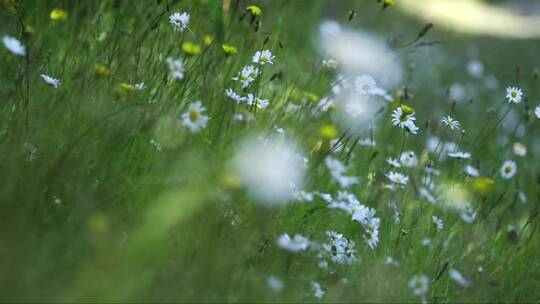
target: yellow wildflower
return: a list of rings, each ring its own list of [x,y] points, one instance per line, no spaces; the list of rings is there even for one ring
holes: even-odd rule
[[[192,42],[187,41],[189,42],[184,42],[182,45],[182,49],[186,54],[196,56],[194,55],[199,55],[201,52],[201,47],[198,45]]]
[[[258,16],[262,14],[262,12],[261,8],[255,5],[251,5],[246,8],[246,10],[247,12],[254,16]]]

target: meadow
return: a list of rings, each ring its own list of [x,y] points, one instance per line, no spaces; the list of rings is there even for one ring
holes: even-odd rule
[[[4,0],[0,9],[0,225],[0,302],[540,302],[540,159],[539,39],[465,33],[423,21],[405,12],[398,0],[327,1],[321,0],[217,0],[71,1]]]

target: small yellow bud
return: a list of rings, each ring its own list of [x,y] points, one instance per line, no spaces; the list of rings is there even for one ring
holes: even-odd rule
[[[135,89],[133,86],[127,83],[121,83],[119,84],[118,84],[115,90],[115,94],[118,96],[124,96]]]
[[[106,77],[110,75],[111,73],[109,69],[103,65],[99,64],[95,64],[94,66],[95,74],[96,76],[101,77]]]
[[[237,49],[234,46],[226,44],[223,44],[222,46],[223,50],[227,55],[231,55],[237,53]]]
[[[66,21],[68,18],[68,13],[64,10],[60,9],[56,8],[58,9],[53,9],[50,14],[50,19],[60,21]]]
[[[413,109],[412,107],[405,105],[407,104],[401,104],[401,108],[402,108],[404,114],[406,115],[410,115],[414,113],[415,113],[414,107]]]
[[[205,46],[208,46],[212,44],[214,40],[214,37],[209,35],[205,35],[203,39],[203,42]]]

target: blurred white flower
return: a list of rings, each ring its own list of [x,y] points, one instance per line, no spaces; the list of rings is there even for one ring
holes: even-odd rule
[[[361,94],[374,95],[377,93],[378,88],[375,80],[372,76],[368,75],[361,75],[356,78],[354,82],[355,89]]]
[[[478,169],[469,165],[467,165],[464,170],[469,175],[474,177],[478,177],[479,176],[479,172]]]
[[[523,157],[526,156],[527,152],[527,147],[523,144],[519,142],[515,142],[513,146],[513,151],[515,155]]]
[[[299,234],[296,234],[292,239],[287,232],[284,234],[280,235],[277,240],[277,245],[283,249],[284,249],[291,252],[298,252],[306,250],[309,246],[310,242],[308,239],[303,236]]]
[[[452,280],[462,287],[465,288],[469,287],[470,285],[469,281],[457,270],[453,268],[450,268],[449,271],[449,275]]]
[[[540,119],[540,105],[538,105],[537,107],[536,105],[534,112],[537,118]]]
[[[470,75],[475,78],[480,78],[483,76],[484,72],[484,67],[482,63],[480,61],[476,60],[472,60],[468,62],[467,66],[467,70]]]
[[[455,101],[457,102],[461,101],[465,98],[466,92],[464,86],[458,83],[453,83],[449,88],[449,96],[451,100],[451,101]]]
[[[444,228],[444,224],[443,220],[435,216],[432,216],[432,222],[436,228],[438,232],[441,232]]]
[[[336,69],[338,66],[338,62],[335,60],[331,58],[330,58],[322,61],[322,65],[330,69]]]
[[[303,185],[304,175],[304,168],[294,148],[293,143],[282,137],[271,137],[265,140],[260,139],[248,138],[241,142],[233,158],[233,166],[241,181],[247,188],[248,192],[257,198],[261,204],[271,206],[282,204],[295,198],[295,190],[291,188],[291,184],[301,189]]]
[[[195,102],[190,104],[186,112],[182,114],[181,118],[184,126],[188,127],[191,131],[191,132],[195,133],[206,127],[207,123],[208,123],[209,117],[203,114],[205,108],[199,100]]]
[[[48,84],[54,87],[54,88],[58,88],[59,87],[61,83],[60,79],[57,79],[45,74],[40,74],[41,78]]]
[[[500,173],[504,180],[505,179],[509,179],[513,177],[516,174],[517,170],[517,166],[515,162],[510,160],[508,160],[504,162],[500,169]]]
[[[346,75],[357,75],[368,74],[372,76],[386,88],[390,88],[399,84],[403,76],[402,63],[397,54],[388,48],[383,40],[365,32],[351,30],[342,28],[339,24],[333,21],[324,21],[320,27],[320,37],[319,42],[321,50],[328,56],[335,59],[339,62],[339,66]]]
[[[184,78],[184,74],[185,70],[184,65],[182,61],[178,59],[174,59],[170,57],[166,59],[166,61],[169,71],[170,74],[173,79],[181,80]]]
[[[311,283],[312,293],[314,297],[318,299],[322,299],[324,297],[325,293],[320,284],[317,282],[312,281]]]
[[[424,296],[429,290],[429,278],[425,275],[416,275],[411,278],[411,279],[408,284],[408,285],[413,291],[414,295],[419,296]]]
[[[26,49],[19,40],[13,37],[5,35],[2,39],[2,41],[4,45],[9,51],[15,55],[21,56],[25,56],[26,54]]]
[[[448,153],[448,156],[453,158],[462,159],[468,159],[472,156],[471,155],[469,152],[457,151],[456,152],[452,152]]]
[[[267,285],[272,291],[280,293],[284,288],[284,282],[279,278],[275,276],[272,275],[267,278]]]

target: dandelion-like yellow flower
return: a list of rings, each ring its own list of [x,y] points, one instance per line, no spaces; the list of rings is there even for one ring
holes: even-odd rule
[[[201,52],[201,47],[198,45],[192,42],[187,41],[189,42],[184,42],[182,45],[182,49],[186,54],[196,56],[194,55],[199,55]]]
[[[338,134],[338,130],[334,125],[326,124],[328,125],[323,125],[320,129],[320,133],[323,138],[329,140],[336,138]]]
[[[109,69],[103,65],[99,64],[95,64],[94,67],[95,75],[99,77],[106,77],[110,75],[111,73]]]
[[[246,10],[248,13],[254,16],[258,16],[262,14],[262,12],[261,8],[255,5],[251,5],[247,7]]]
[[[214,40],[214,37],[209,35],[205,35],[203,39],[203,42],[205,46],[208,46],[212,44]]]
[[[50,14],[50,19],[60,21],[66,21],[68,18],[68,13],[64,10],[60,9],[56,8],[58,9],[53,9]]]
[[[223,51],[228,55],[232,55],[236,53],[237,53],[237,49],[233,46],[228,44],[223,44],[222,47]]]

